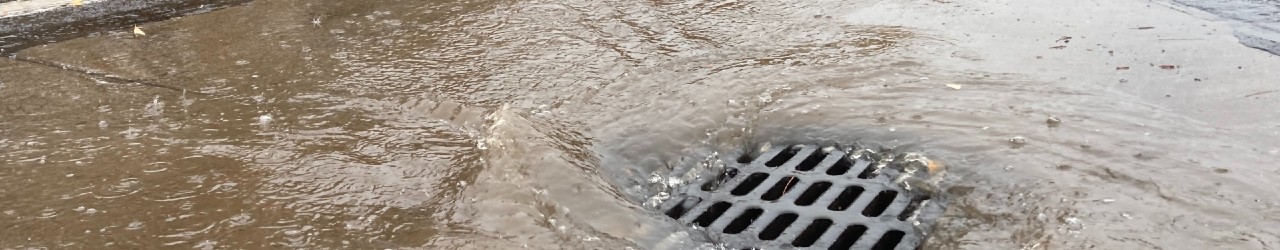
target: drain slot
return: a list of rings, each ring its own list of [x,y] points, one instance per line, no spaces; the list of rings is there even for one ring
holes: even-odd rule
[[[702,191],[714,191],[719,189],[721,185],[725,183],[725,181],[734,177],[738,174],[738,170],[734,169],[728,169],[717,176],[716,180],[708,181],[702,185]]]
[[[893,230],[885,233],[880,239],[871,249],[874,250],[891,250],[895,248],[901,241],[905,235],[905,232]]]
[[[914,215],[917,210],[929,199],[929,196],[922,195],[920,196],[914,197],[904,210],[898,215],[898,221],[906,221],[910,216]]]
[[[810,171],[814,169],[826,158],[827,154],[823,153],[816,149],[812,154],[809,155],[806,159],[796,166],[796,170],[803,171]]]
[[[731,191],[731,194],[737,196],[741,196],[745,195],[749,193],[757,187],[767,179],[769,175],[764,173],[754,173],[749,176],[740,184]]]
[[[781,151],[774,157],[765,163],[765,166],[770,167],[777,167],[781,166],[786,163],[797,154],[799,150],[796,148],[792,147]]]
[[[682,200],[675,206],[667,210],[666,215],[674,219],[679,219],[687,213],[687,210],[701,202],[701,198],[695,197],[689,197]]]
[[[793,176],[789,176],[781,179],[771,188],[767,192],[761,196],[761,199],[768,201],[773,201],[778,199],[782,196],[788,192],[798,183],[798,179]]]
[[[869,166],[869,163],[865,164],[858,164],[863,166],[860,172],[857,176],[857,178],[864,179],[871,179],[876,177],[876,173],[875,172],[876,168],[874,167]],[[855,165],[854,169],[858,169],[858,165]]]
[[[752,208],[745,211],[741,215],[736,218],[724,229],[723,233],[733,234],[737,234],[743,232],[747,228],[754,222],[763,214],[764,210],[757,208]]]
[[[853,204],[856,200],[865,190],[865,189],[859,186],[847,186],[844,190],[836,199],[832,204],[828,206],[828,209],[834,211],[843,211]]]
[[[851,170],[854,166],[852,161],[845,157],[841,157],[833,166],[826,171],[827,174],[835,176],[838,175],[842,175],[846,173]]]
[[[733,204],[726,202],[717,202],[711,206],[694,221],[694,223],[700,226],[704,227],[708,227],[715,221],[723,215]]]
[[[796,200],[795,204],[802,206],[807,206],[811,205],[824,193],[833,185],[829,182],[819,182],[812,185]]]
[[[810,247],[824,234],[833,223],[830,219],[818,219],[808,226],[792,243],[793,246],[800,247]]]
[[[845,229],[838,237],[829,249],[850,249],[864,234],[868,228],[862,225],[852,225],[845,228]]]
[[[778,238],[783,232],[788,227],[798,218],[798,215],[793,213],[788,213],[780,215],[776,218],[769,224],[764,229],[759,235],[759,239],[764,240],[773,240]]]
[[[871,202],[866,208],[863,212],[863,216],[873,217],[877,217],[881,215],[891,204],[897,195],[897,191],[888,190],[879,192],[874,198]]]

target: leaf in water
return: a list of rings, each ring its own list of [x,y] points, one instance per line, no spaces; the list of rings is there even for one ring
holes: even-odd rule
[[[927,161],[927,170],[929,174],[934,175],[938,174],[946,170],[946,167],[941,162],[932,160]]]
[[[958,84],[946,84],[944,85],[950,88],[958,90],[962,88],[962,85]]]
[[[76,6],[78,7],[83,5],[83,0],[72,0],[71,4],[72,6]]]
[[[141,30],[138,26],[135,26],[133,30],[133,34],[137,36],[144,36],[147,34]]]

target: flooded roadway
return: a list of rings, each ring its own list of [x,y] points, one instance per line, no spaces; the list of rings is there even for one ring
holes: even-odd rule
[[[1209,21],[1193,11],[1156,2],[934,1],[460,1],[256,1],[204,14],[141,25],[145,37],[122,30],[26,49],[0,66],[0,248],[102,249],[387,248],[687,249],[716,247],[696,232],[653,211],[650,200],[696,179],[762,142],[857,142],[925,153],[951,166],[945,183],[952,202],[926,249],[1280,249],[1280,167],[1280,112],[1276,112],[1280,57],[1237,44],[1229,24]],[[695,169],[689,176],[669,173],[686,166]]]

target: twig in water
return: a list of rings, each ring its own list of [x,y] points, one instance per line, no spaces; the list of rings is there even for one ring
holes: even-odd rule
[[[791,184],[795,179],[794,175],[790,177],[787,178],[789,178],[788,181],[784,187],[782,194],[786,194],[788,191]]]
[[[1264,94],[1276,92],[1280,92],[1280,89],[1276,89],[1278,90],[1273,90],[1258,92],[1254,93],[1244,96],[1245,97],[1250,97]]]
[[[22,62],[30,63],[36,65],[52,68],[74,73],[91,80],[120,84],[127,84],[132,83],[146,86],[183,92],[184,96],[188,92],[197,95],[206,96],[210,94],[194,91],[190,91],[184,88],[142,80],[131,79],[112,75],[104,73],[96,72],[66,64],[42,60],[18,55],[14,55],[11,59]]]

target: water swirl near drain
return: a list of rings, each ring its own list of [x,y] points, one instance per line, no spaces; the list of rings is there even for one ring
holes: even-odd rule
[[[808,144],[770,147],[754,159],[745,158],[703,185],[689,185],[659,207],[661,212],[672,218],[699,228],[725,246],[735,248],[786,248],[790,247],[840,249],[917,249],[922,245],[936,215],[940,214],[943,202],[935,196],[934,178],[941,170],[932,162],[917,154],[901,154],[877,153],[872,150],[839,150],[835,147],[823,147]]]

